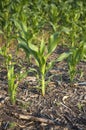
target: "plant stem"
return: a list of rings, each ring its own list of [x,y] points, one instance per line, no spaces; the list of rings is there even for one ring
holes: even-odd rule
[[[45,77],[46,76],[42,75],[42,83],[41,81],[42,85],[42,94],[44,97],[45,93]]]
[[[11,96],[11,103],[14,105],[16,101],[16,96],[15,98],[14,91]]]

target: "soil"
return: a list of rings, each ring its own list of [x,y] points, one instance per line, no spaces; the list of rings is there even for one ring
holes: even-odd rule
[[[46,93],[44,97],[42,95],[40,91],[35,87],[37,83],[36,78],[33,73],[29,73],[27,77],[25,78],[19,83],[17,91],[16,104],[14,105],[11,104],[10,99],[8,93],[8,88],[7,73],[6,68],[2,65],[3,57],[0,56],[0,130],[86,130],[86,63],[82,61],[81,61],[77,67],[80,72],[81,69],[83,73],[79,74],[77,74],[73,83],[70,83],[68,72],[68,67],[66,62],[65,61],[61,62],[57,62],[47,75],[47,80],[49,76],[53,75],[52,79],[49,82],[46,89]],[[33,65],[28,65],[28,63],[25,59],[25,57],[21,58],[17,57],[17,63],[19,63],[15,65],[15,72],[17,72],[21,70],[22,66],[26,68],[27,69],[31,69],[29,68]],[[50,60],[55,59],[57,56],[58,52],[60,52],[64,51],[63,49],[59,48],[53,53],[53,54],[50,58]]]

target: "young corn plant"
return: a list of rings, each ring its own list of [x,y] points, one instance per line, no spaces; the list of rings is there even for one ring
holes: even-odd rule
[[[69,52],[70,50],[69,54],[70,53],[67,59],[68,67],[69,70],[68,70],[70,77],[71,82],[73,82],[76,74],[77,74],[77,66],[80,61],[84,58],[86,54],[85,55],[86,51],[86,48],[85,50],[86,44],[84,41],[83,43],[83,36],[82,38],[83,34],[83,27],[81,26],[80,19],[80,11],[75,9],[74,11],[69,14],[67,14],[67,21],[69,24],[68,26],[70,27],[63,27],[63,32],[64,32],[68,35],[69,39],[69,40],[71,44],[69,44]],[[71,27],[69,26],[70,24],[71,26]],[[69,19],[72,18],[71,20]],[[71,17],[72,16],[74,17]]]
[[[6,0],[3,2],[4,1],[0,1],[0,33],[2,36],[3,42],[1,48],[1,54],[4,58],[4,66],[7,67],[8,65],[9,57],[10,49],[9,48],[11,44],[13,39],[14,39],[13,36],[13,26],[14,28],[13,23],[11,19],[12,17],[12,12],[11,8],[12,6],[10,0],[6,1]]]
[[[58,21],[59,23],[60,18],[58,17],[59,15],[59,11],[56,5],[52,3],[50,6],[49,15],[49,22],[52,27],[54,32],[56,32],[59,26]]]
[[[9,49],[4,46],[3,45],[0,49],[0,56],[1,54],[4,58],[5,62],[5,66],[7,70],[8,85],[8,90],[11,101],[12,104],[14,105],[16,101],[16,98],[17,88],[19,81],[26,75],[24,74],[20,74],[22,73],[18,74],[15,74],[14,71],[14,63],[11,62],[12,58],[12,55],[8,53],[7,49]]]
[[[71,82],[73,82],[74,78],[77,73],[77,66],[79,62],[83,59],[86,54],[86,46],[82,41],[79,46],[79,47],[76,48],[76,47],[70,49],[70,53],[69,51],[70,55],[68,56],[67,63],[68,61],[69,73]]]
[[[16,100],[16,93],[17,92],[16,90],[18,85],[18,81],[16,82],[16,75],[14,74],[14,66],[12,64],[8,67],[8,73],[7,73],[7,77],[8,77],[8,86],[9,86],[8,91],[10,97],[10,96],[11,102],[14,105]],[[16,83],[15,82],[16,82]]]
[[[35,45],[31,44],[27,44],[27,43],[23,41],[20,43],[19,43],[18,47],[23,49],[25,52],[27,56],[27,53],[31,55],[35,60],[36,64],[37,65],[39,70],[38,73],[38,74],[41,79],[41,81],[39,78],[40,84],[40,85],[43,97],[45,95],[46,85],[46,75],[49,70],[53,65],[53,63],[56,61],[49,61],[51,62],[47,63],[49,57],[53,52],[56,48],[59,43],[60,37],[59,38],[59,33],[54,33],[56,34],[51,35],[48,41],[48,42],[47,46],[42,38],[40,46]]]
[[[10,63],[7,70],[8,86],[8,91],[10,98],[12,104],[15,105],[16,101],[17,89],[19,83],[21,79],[26,77],[27,73],[25,72],[26,73],[22,73],[18,72],[20,73],[15,73],[14,69],[14,65],[10,60]]]
[[[27,73],[26,72],[20,73],[22,72],[17,73],[15,72],[14,67],[16,63],[14,62],[12,62],[12,56],[13,55],[9,54],[7,60],[7,67],[6,65],[7,69],[7,73],[8,83],[8,91],[10,98],[12,104],[15,105],[16,101],[17,88],[19,83],[22,78],[26,77]]]

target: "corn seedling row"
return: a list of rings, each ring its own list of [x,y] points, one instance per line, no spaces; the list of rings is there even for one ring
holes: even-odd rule
[[[0,55],[2,55],[3,56],[5,60],[4,64],[7,70],[8,83],[9,89],[9,93],[11,100],[12,103],[15,104],[16,100],[17,87],[22,76],[20,76],[21,74],[16,75],[14,71],[14,64],[12,61],[12,57],[13,59],[10,49],[11,43],[14,38],[17,42],[19,44],[15,46],[17,50],[17,47],[19,52],[21,47],[25,53],[27,58],[28,58],[28,62],[30,63],[30,58],[33,57],[35,61],[35,63],[39,70],[35,70],[35,68],[31,68],[34,69],[36,73],[37,72],[39,82],[39,86],[42,92],[43,97],[44,96],[46,91],[46,76],[49,71],[53,66],[57,60],[59,62],[60,62],[65,59],[66,59],[68,66],[68,72],[70,77],[70,81],[74,82],[73,81],[77,72],[77,65],[82,61],[86,62],[86,17],[85,19],[86,13],[86,2],[80,0],[76,1],[70,0],[72,1],[54,0],[55,1],[46,0],[42,1],[38,0],[38,1],[34,0],[33,2],[26,0],[14,0],[16,1],[10,0],[3,0],[5,1],[0,1],[0,34],[3,38],[4,42],[2,46],[0,44]],[[48,61],[49,58],[54,51],[58,46],[58,44],[62,44],[67,46],[68,50],[68,52],[64,52],[58,57],[57,57],[56,61]],[[46,31],[49,35],[48,39],[46,42],[44,35],[45,34],[42,34],[42,38],[40,38],[40,33]]]

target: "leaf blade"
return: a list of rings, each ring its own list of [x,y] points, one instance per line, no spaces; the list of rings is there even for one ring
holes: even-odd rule
[[[50,55],[56,48],[59,42],[59,36],[58,38],[59,34],[57,31],[56,33],[55,33],[52,35],[51,36],[49,39],[48,48],[48,55]]]

